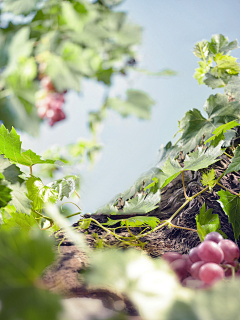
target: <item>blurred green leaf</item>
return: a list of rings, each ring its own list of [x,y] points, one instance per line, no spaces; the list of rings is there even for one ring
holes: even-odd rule
[[[36,221],[32,215],[30,215],[30,216],[20,212],[18,214],[15,209],[14,206],[9,206],[10,208],[10,210],[8,210],[10,217],[6,218],[4,216],[4,212],[3,212],[5,209],[6,208],[2,209],[3,220],[3,224],[1,226],[1,230],[13,230],[13,228],[19,228],[28,231],[33,227],[38,225]]]
[[[59,179],[48,184],[47,183],[47,187],[49,187],[55,190],[58,194],[58,199],[61,200],[65,197],[69,198],[73,193],[76,189],[76,184],[79,182],[76,180],[80,179],[75,175],[70,175],[72,176],[67,176],[63,178]]]
[[[130,89],[126,91],[127,97],[126,101],[124,101],[119,98],[108,98],[106,102],[106,106],[115,110],[121,114],[122,116],[126,117],[132,114],[142,119],[150,119],[151,109],[151,107],[155,104],[154,100],[151,99],[150,96],[143,92],[139,90],[136,90]]]
[[[226,173],[226,174],[232,172],[236,171],[237,173],[240,169],[240,146],[238,146],[235,151],[234,156],[231,160],[231,162],[228,167]]]
[[[3,12],[10,12],[16,15],[24,14],[26,15],[36,9],[36,4],[40,1],[38,0],[3,0],[2,2],[4,3],[3,10]]]

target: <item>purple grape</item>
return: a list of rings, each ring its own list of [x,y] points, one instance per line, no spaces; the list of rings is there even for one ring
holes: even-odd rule
[[[175,252],[168,252],[164,253],[161,257],[166,261],[169,263],[173,262],[175,260],[183,258],[181,257],[183,256],[179,253]]]
[[[205,263],[204,261],[199,261],[195,262],[192,266],[191,265],[190,272],[193,278],[197,279],[201,279],[199,277],[199,271],[202,265],[206,264]]]
[[[211,262],[219,264],[223,261],[224,257],[224,256],[223,252],[219,246],[216,242],[210,241],[209,242],[208,240],[201,243],[198,248],[198,255],[201,260],[205,262]]]
[[[199,276],[200,280],[201,280],[207,284],[212,285],[217,282],[223,279],[224,277],[224,271],[222,267],[215,263],[209,262],[210,263],[205,263],[199,270]]]
[[[217,232],[212,232],[208,234],[205,237],[204,241],[213,241],[217,243],[221,241],[222,239],[223,241],[223,238],[221,234]]]
[[[223,252],[224,256],[224,260],[227,262],[233,262],[234,260],[239,258],[239,249],[237,245],[232,241],[230,240],[224,239],[219,242],[218,245],[221,249]]]
[[[194,262],[201,261],[200,257],[198,255],[198,248],[200,246],[196,246],[198,247],[193,248],[189,251],[189,256],[190,260],[194,263]]]

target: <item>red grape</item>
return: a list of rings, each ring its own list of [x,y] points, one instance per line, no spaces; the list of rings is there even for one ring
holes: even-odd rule
[[[222,239],[223,241],[223,238],[221,234],[217,232],[212,232],[208,234],[205,236],[204,242],[205,241],[213,241],[217,243],[221,241]]]
[[[199,278],[207,284],[208,284],[212,285],[218,281],[222,280],[224,277],[224,271],[222,267],[215,263],[209,262],[210,263],[206,263],[202,266],[201,267],[199,271]]]
[[[55,88],[52,82],[51,83],[51,79],[47,76],[44,76],[41,80],[41,85],[42,87],[47,89],[48,90],[55,91]]]
[[[176,259],[178,260],[174,260],[170,265],[171,269],[175,272],[181,282],[184,278],[186,278],[188,274],[188,272],[186,268],[187,264],[187,260],[185,259]]]
[[[218,245],[221,249],[223,252],[224,256],[224,260],[227,262],[233,262],[234,260],[239,258],[239,249],[237,245],[232,241],[230,240],[224,239],[219,242]]]
[[[200,257],[198,255],[198,248],[200,246],[196,246],[198,247],[193,248],[189,251],[189,256],[190,260],[194,263],[194,262],[201,261]]]
[[[189,273],[190,271],[190,269],[193,264],[193,263],[190,259],[189,257],[187,260],[186,268]]]
[[[197,261],[199,262],[195,262],[192,266],[191,265],[190,272],[193,278],[197,279],[201,279],[199,277],[199,269],[202,268],[200,267],[206,263],[203,261]]]
[[[213,262],[218,264],[222,262],[224,257],[224,256],[223,252],[218,244],[212,241],[208,241],[208,240],[201,243],[198,248],[198,255],[201,260],[207,262]]]
[[[181,259],[182,257],[183,256],[179,253],[175,252],[167,252],[163,254],[162,257],[164,260],[170,263],[177,259]]]

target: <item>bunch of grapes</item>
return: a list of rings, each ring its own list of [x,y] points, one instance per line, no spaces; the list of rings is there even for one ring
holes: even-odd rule
[[[64,111],[63,113],[62,107],[65,101],[64,97],[64,93],[66,93],[67,92],[61,93],[57,92],[52,83],[50,78],[48,76],[44,76],[41,80],[41,85],[42,89],[37,93],[36,102],[36,106],[38,110],[38,116],[42,119],[48,119],[49,121],[49,125],[52,126],[57,122],[62,120],[66,117]]]
[[[240,253],[238,246],[233,241],[229,240],[223,239],[222,235],[217,232],[212,232],[207,234],[203,242],[196,247],[191,249],[188,254],[182,254],[175,252],[168,252],[162,255],[162,258],[168,262],[171,268],[176,274],[183,286],[189,287],[197,289],[202,288],[208,288],[224,278],[238,276],[240,276],[240,270],[238,261]]]

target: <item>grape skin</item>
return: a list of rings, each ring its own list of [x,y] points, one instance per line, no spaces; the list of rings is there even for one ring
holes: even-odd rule
[[[221,240],[218,244],[218,246],[222,249],[224,256],[224,260],[227,262],[233,262],[234,260],[239,258],[239,249],[235,243],[230,240],[228,240],[224,239],[226,240]]]
[[[189,256],[190,260],[194,263],[194,262],[201,261],[200,257],[198,255],[198,248],[200,246],[196,246],[198,247],[193,248],[189,251]]]
[[[207,262],[211,262],[219,264],[223,261],[224,257],[223,251],[221,249],[218,244],[212,241],[210,241],[206,240],[199,245],[198,250],[198,254],[201,260]]]
[[[222,267],[215,263],[209,262],[207,263],[205,263],[199,270],[199,276],[200,280],[201,280],[207,284],[212,285],[217,282],[223,279],[224,277],[224,271]]]
[[[219,243],[222,239],[223,241],[223,238],[221,234],[217,232],[212,232],[208,234],[207,234],[204,239],[204,241],[208,241],[206,240],[217,242],[215,243]]]

